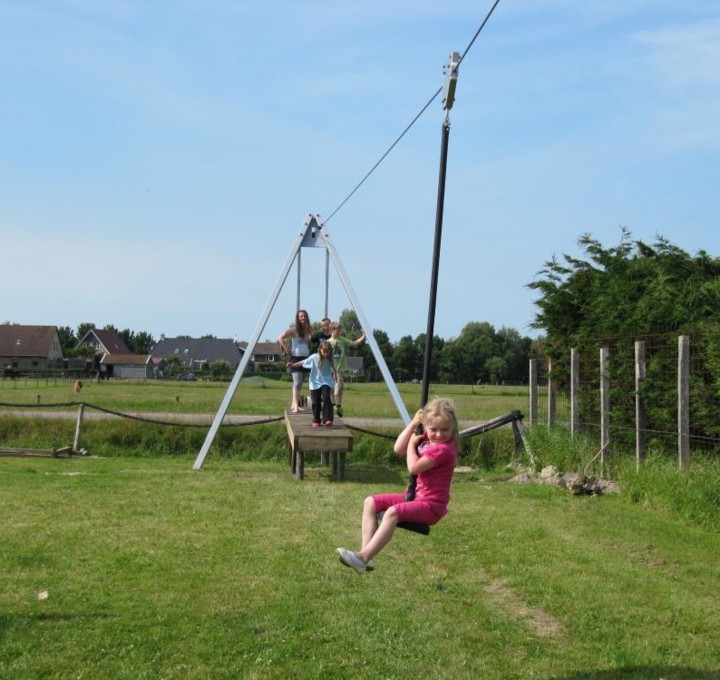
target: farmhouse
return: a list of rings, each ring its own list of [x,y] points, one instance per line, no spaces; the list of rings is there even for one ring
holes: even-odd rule
[[[347,356],[345,368],[349,377],[354,378],[363,377],[365,374],[363,357],[357,356]]]
[[[153,362],[160,365],[174,357],[178,358],[183,368],[189,371],[199,371],[208,369],[215,362],[221,360],[227,361],[233,371],[237,368],[242,355],[235,341],[231,339],[203,338],[198,339],[185,336],[173,338],[166,338],[163,334],[160,340],[151,351]]]
[[[130,351],[117,333],[111,330],[91,329],[78,341],[76,347],[79,348],[85,346],[91,346],[95,348],[96,355],[113,354],[130,354]]]
[[[278,342],[258,342],[253,349],[250,359],[251,364],[262,362],[274,362],[282,360],[282,349]],[[240,341],[238,346],[243,356],[248,350],[248,341]]]
[[[63,367],[63,354],[56,326],[36,326],[12,324],[0,325],[0,361],[5,372],[10,375],[18,371],[28,371]]]

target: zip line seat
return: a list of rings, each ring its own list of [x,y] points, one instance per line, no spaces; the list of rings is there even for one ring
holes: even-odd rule
[[[430,531],[430,525],[418,522],[406,521],[402,522],[398,522],[397,527],[410,531],[425,535],[429,535]],[[377,516],[378,522],[382,521],[385,511],[381,511]]]

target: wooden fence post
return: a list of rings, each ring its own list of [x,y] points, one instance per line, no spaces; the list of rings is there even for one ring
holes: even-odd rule
[[[75,434],[72,449],[73,452],[80,452],[80,447],[81,433],[84,415],[84,411],[85,405],[81,403],[79,406],[76,424]]]
[[[635,341],[635,413],[636,421],[635,425],[636,429],[636,468],[638,472],[641,464],[645,459],[646,453],[646,416],[644,400],[641,393],[643,384],[646,377],[646,349],[644,341]]]
[[[552,379],[552,363],[551,360],[548,364],[547,392],[548,406],[547,419],[548,427],[554,426],[556,419],[556,392],[553,380]]]
[[[538,385],[537,378],[537,359],[532,358],[529,363],[530,400],[529,407],[529,420],[531,427],[537,424]]]
[[[689,378],[690,356],[690,336],[684,335],[678,337],[678,402],[677,419],[678,429],[678,446],[679,468],[683,469],[689,464]]]
[[[577,348],[571,348],[571,403],[570,407],[571,411],[571,436],[574,438],[576,434],[579,434],[579,426],[580,422],[579,411],[579,394],[580,390],[579,361],[579,356]]]
[[[609,348],[600,348],[600,372],[601,428],[601,455],[600,460],[601,470],[601,474],[604,474],[606,458],[606,451],[610,441],[609,430],[610,399],[609,396],[609,380],[607,375],[609,352]]]

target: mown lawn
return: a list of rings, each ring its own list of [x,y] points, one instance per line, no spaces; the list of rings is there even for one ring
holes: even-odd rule
[[[201,471],[191,471],[191,456],[146,458],[0,459],[0,678],[166,678],[521,678],[610,680],[615,678],[720,679],[720,536],[629,504],[621,495],[577,498],[559,488],[499,482],[478,472],[457,475],[450,514],[427,538],[401,530],[377,560],[377,571],[360,576],[339,564],[333,549],[357,545],[362,498],[370,492],[399,489],[405,482],[402,470],[349,463],[347,482],[333,483],[326,468],[311,464],[303,483],[292,479],[283,463],[211,458]]]

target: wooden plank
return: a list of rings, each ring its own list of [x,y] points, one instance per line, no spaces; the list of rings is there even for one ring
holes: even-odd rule
[[[285,416],[288,435],[293,447],[297,450],[318,452],[323,451],[352,451],[353,438],[351,432],[340,419],[336,419],[334,425],[330,427],[312,427],[312,416],[308,413],[291,414],[286,412]]]
[[[341,419],[336,419],[332,427],[312,427],[312,415],[308,412],[290,413],[285,411],[285,421],[289,444],[291,473],[300,480],[304,477],[305,452],[331,453],[333,457],[339,455],[339,461],[333,467],[334,476],[340,481],[344,478],[345,464],[345,456],[347,452],[352,451],[353,441],[352,435]]]

